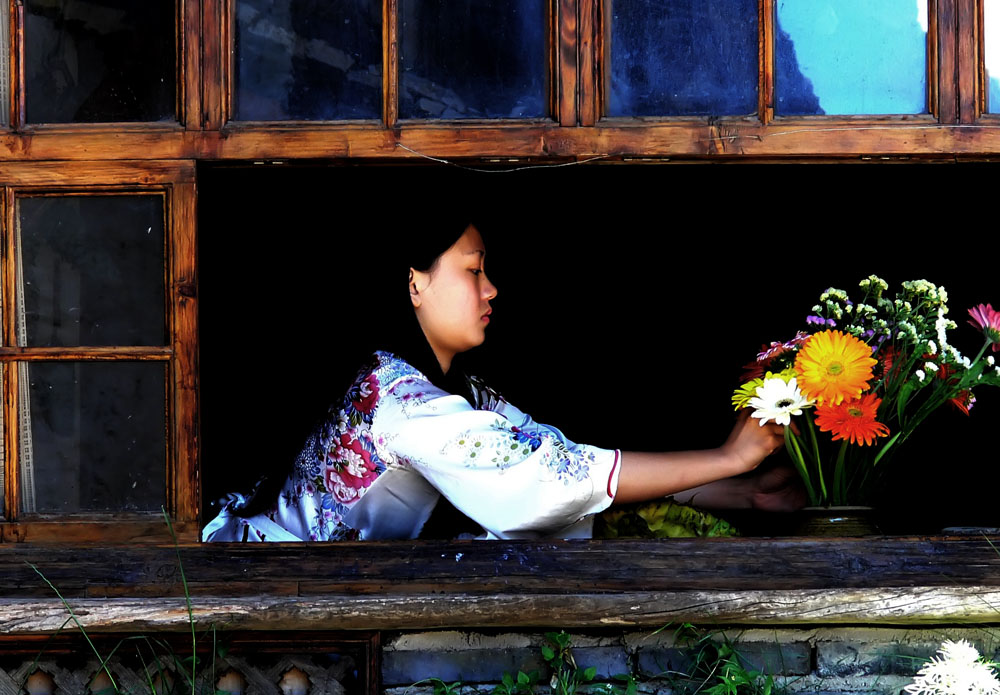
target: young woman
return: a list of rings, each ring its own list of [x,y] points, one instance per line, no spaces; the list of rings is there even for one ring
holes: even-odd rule
[[[261,486],[252,504],[237,494],[203,532],[208,541],[269,541],[416,538],[443,497],[487,538],[589,537],[593,515],[613,504],[654,499],[668,495],[716,508],[755,507],[774,510],[795,508],[798,494],[785,472],[732,478],[751,471],[783,443],[782,427],[741,418],[724,444],[716,449],[658,454],[609,450],[571,442],[557,429],[535,422],[477,379],[465,376],[459,363],[463,354],[484,342],[497,290],[485,272],[486,247],[476,225],[450,228],[435,243],[433,232],[409,234],[412,248],[405,250],[407,294],[403,295],[402,268],[386,309],[374,322],[382,345],[309,439],[277,495]]]

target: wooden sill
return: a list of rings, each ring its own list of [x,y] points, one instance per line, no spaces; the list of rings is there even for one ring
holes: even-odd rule
[[[674,621],[738,624],[889,624],[1000,623],[1000,557],[986,539],[880,537],[860,539],[730,539],[661,541],[445,542],[254,544],[184,544],[179,550],[197,622],[226,629],[405,629],[479,627],[658,627]],[[56,631],[67,617],[65,606],[30,565],[34,565],[67,598],[88,630],[185,630],[188,617],[175,548],[171,546],[34,547],[20,544],[0,547],[0,632]]]

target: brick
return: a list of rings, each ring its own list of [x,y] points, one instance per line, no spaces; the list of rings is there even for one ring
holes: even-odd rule
[[[382,676],[384,685],[409,685],[428,678],[438,678],[447,682],[480,683],[499,682],[505,672],[515,675],[520,671],[544,670],[545,664],[537,649],[502,649],[471,649],[455,651],[420,650],[388,651],[383,652]]]

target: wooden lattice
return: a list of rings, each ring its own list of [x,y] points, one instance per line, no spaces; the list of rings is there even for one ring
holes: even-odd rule
[[[177,669],[187,667],[174,661],[183,658],[184,651],[151,650],[149,641],[122,640],[107,649],[98,649],[103,654],[114,652],[103,669],[100,661],[84,643],[71,650],[64,644],[57,645],[49,654],[45,644],[33,656],[23,647],[7,650],[0,642],[0,695],[108,695],[115,693],[134,695],[168,695],[191,692],[186,672],[182,675]],[[216,655],[199,653],[196,693],[226,692],[238,695],[366,695],[364,680],[358,676],[367,672],[366,664],[358,663],[355,656],[329,644],[317,649],[317,642],[304,641],[298,645],[284,643],[281,652],[263,642],[259,649],[243,643],[231,652],[221,650]],[[356,656],[367,658],[371,653],[363,648]],[[345,651],[358,650],[358,644]]]

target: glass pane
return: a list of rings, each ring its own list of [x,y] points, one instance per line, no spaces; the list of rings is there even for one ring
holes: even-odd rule
[[[31,197],[18,199],[18,224],[20,274],[19,344],[30,346],[164,345],[166,341],[165,310],[164,210],[162,196],[124,196]]]
[[[381,109],[382,56],[381,39],[381,0],[239,0],[236,5],[234,118],[240,120],[323,120],[379,118]]]
[[[775,71],[775,112],[779,115],[834,114],[838,115],[923,113],[927,111],[927,37],[928,17],[927,0],[778,0],[776,4]]]
[[[996,0],[984,0],[984,54],[987,98],[986,111],[990,113],[1000,112],[1000,2]]]
[[[758,50],[757,0],[664,0],[654,3],[635,0],[614,0],[610,5],[610,84],[607,109],[608,116],[657,116],[746,115],[757,112]]]
[[[466,118],[537,118],[546,116],[546,78],[548,62],[546,48],[547,3],[541,0],[400,0],[400,57],[401,75],[399,110],[401,118],[461,119]]]
[[[30,123],[44,123],[176,120],[175,4],[167,0],[24,0],[26,117]]]
[[[165,467],[166,453],[165,364],[157,362],[115,362],[59,363],[36,362],[24,365],[29,398],[27,408],[22,398],[22,434],[29,444],[25,447],[31,468],[22,467],[22,512],[121,512],[158,511],[165,501]]]

